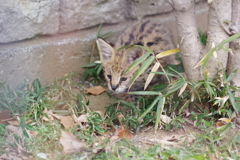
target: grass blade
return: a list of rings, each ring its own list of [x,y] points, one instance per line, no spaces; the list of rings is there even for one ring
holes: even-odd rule
[[[150,91],[137,91],[135,92],[128,92],[129,94],[140,95],[160,95],[160,92]]]
[[[159,58],[157,59],[161,58],[174,54],[178,53],[179,51],[180,53],[180,49],[179,48],[175,48],[177,49],[168,50],[160,53],[156,55],[156,58]]]
[[[94,63],[88,63],[90,64],[83,65],[82,68],[85,68],[94,67],[98,64]]]
[[[183,79],[178,79],[168,90],[166,94],[166,96],[170,95],[171,93],[175,92],[179,89],[183,87],[182,86],[185,84],[185,80]]]
[[[109,32],[107,33],[100,36],[100,37],[104,39],[110,36],[113,32]]]
[[[102,27],[102,23],[101,23],[98,28],[96,37],[99,38],[100,36],[100,31]]]
[[[185,83],[182,87],[179,92],[178,97],[182,95],[182,94],[185,90],[188,84],[186,81]]]
[[[179,76],[169,73],[163,72],[150,72],[152,73],[164,75],[168,76],[175,77],[179,78]]]
[[[151,104],[144,112],[145,113],[141,113],[143,114],[138,118],[139,121],[142,120],[145,115],[149,113],[158,101],[160,100],[161,96],[158,96]]]
[[[240,37],[240,33],[238,33],[222,41],[218,44],[217,43],[216,47],[210,49],[208,52],[200,61],[194,68],[198,67],[198,66],[202,65],[202,70],[204,70],[209,59],[214,52],[215,51],[219,48],[222,48],[223,45],[232,41]]]
[[[235,75],[238,70],[237,68],[236,70],[235,70],[230,74],[226,80],[227,83],[231,81]]]
[[[149,67],[151,65],[155,58],[154,56],[150,56],[143,64],[137,71],[134,75],[131,81],[129,88],[130,89],[135,80]]]
[[[160,66],[160,63],[158,62],[156,63],[155,64],[152,69],[150,73],[147,78],[146,82],[144,86],[144,90],[147,88],[153,78],[155,74],[154,72],[156,72]]]
[[[131,69],[135,67],[141,63],[145,60],[147,59],[147,56],[148,58],[151,53],[147,53],[143,55],[133,62],[128,68],[125,72],[126,73],[130,71]]]
[[[165,102],[165,97],[159,96],[159,101],[158,102],[156,115],[155,128],[155,132],[156,132],[160,122],[161,117]]]
[[[232,105],[236,113],[238,113],[239,109],[239,106],[236,104],[235,99],[233,95],[233,94],[229,88],[227,90],[229,97],[230,102]]]

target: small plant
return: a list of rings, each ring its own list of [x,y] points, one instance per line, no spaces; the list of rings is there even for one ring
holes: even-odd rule
[[[102,69],[102,65],[103,64],[99,63],[93,62],[95,63],[90,63],[83,66],[81,67],[84,68],[90,68],[84,72],[84,76],[83,79],[84,81],[89,77],[93,78],[93,82],[96,83],[100,81],[101,80],[101,76],[100,76]]]
[[[98,80],[101,80],[100,74],[102,70],[102,65],[100,61],[100,63],[98,62],[95,62],[87,64],[81,67],[84,68],[90,68],[84,72],[84,76],[83,80],[85,80],[89,77],[92,77],[95,84],[96,83],[100,81]],[[97,31],[96,38],[102,38],[104,39],[108,37],[113,33],[111,32],[109,32],[105,34],[100,34],[101,28],[102,28],[102,24],[100,24]],[[94,41],[92,48],[92,53],[90,58],[90,62],[92,62],[92,58],[96,47],[96,41]]]

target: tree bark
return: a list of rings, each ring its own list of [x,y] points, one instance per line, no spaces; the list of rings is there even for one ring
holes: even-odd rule
[[[188,80],[192,80],[197,81],[201,79],[200,69],[199,67],[195,69],[194,70],[194,66],[200,61],[200,52],[202,47],[201,44],[200,40],[196,23],[195,14],[195,1],[193,0],[169,0],[172,5],[175,11],[175,16],[177,24],[178,40],[180,44],[179,45],[182,56],[182,59],[186,75]]]
[[[230,74],[236,69],[238,69],[237,73],[236,73],[231,82],[233,86],[237,86],[240,87],[240,51],[240,40],[239,38],[230,43],[231,49],[233,54],[231,54],[229,55],[228,68],[228,74]],[[231,34],[235,34],[240,32],[240,0],[232,0],[232,23],[230,29]],[[239,93],[238,97],[240,95]]]
[[[228,24],[223,22],[226,20],[231,21],[231,0],[212,0],[214,1],[209,4],[209,20],[207,36],[207,44],[205,48],[206,49],[203,49],[202,53],[206,54],[207,52],[217,44],[223,40],[229,37],[228,32],[230,31],[229,30],[225,28],[229,28],[230,27],[226,25]],[[219,49],[210,58],[207,64],[206,69],[209,73],[209,77],[211,78],[215,77],[217,73],[219,70],[227,67],[228,53],[228,52],[222,49]],[[229,47],[229,44],[225,44],[224,47]]]

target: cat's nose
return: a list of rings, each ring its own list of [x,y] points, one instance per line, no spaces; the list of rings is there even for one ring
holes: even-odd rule
[[[114,86],[111,86],[112,90],[114,90],[115,91],[118,87],[118,85]]]

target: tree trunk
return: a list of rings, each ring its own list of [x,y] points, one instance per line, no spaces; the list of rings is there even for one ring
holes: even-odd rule
[[[214,1],[209,4],[209,20],[207,36],[207,44],[205,48],[206,49],[203,49],[202,53],[206,54],[207,52],[217,44],[223,40],[229,37],[228,32],[229,32],[227,24],[223,22],[227,20],[231,22],[231,0],[212,0]],[[207,64],[206,69],[209,73],[209,77],[211,78],[215,77],[215,76],[219,70],[227,67],[228,53],[228,52],[222,49],[218,49],[210,58]],[[229,44],[225,44],[224,46],[229,48]]]
[[[232,85],[240,87],[240,40],[239,38],[231,42],[231,47],[233,54],[231,54],[229,55],[228,70],[228,74],[232,73],[235,69],[239,69],[232,80]],[[239,33],[240,31],[240,1],[238,0],[232,0],[232,24],[230,28],[231,33],[234,34]],[[240,94],[238,93],[239,95],[237,96],[240,96]]]
[[[182,59],[186,75],[188,80],[192,80],[197,81],[201,79],[200,69],[199,67],[195,69],[194,70],[194,66],[200,61],[200,52],[202,47],[201,44],[200,40],[196,23],[195,14],[195,1],[193,0],[171,0],[169,1],[173,7],[175,11],[175,16],[177,24],[178,39],[180,44],[180,50],[182,55]]]

